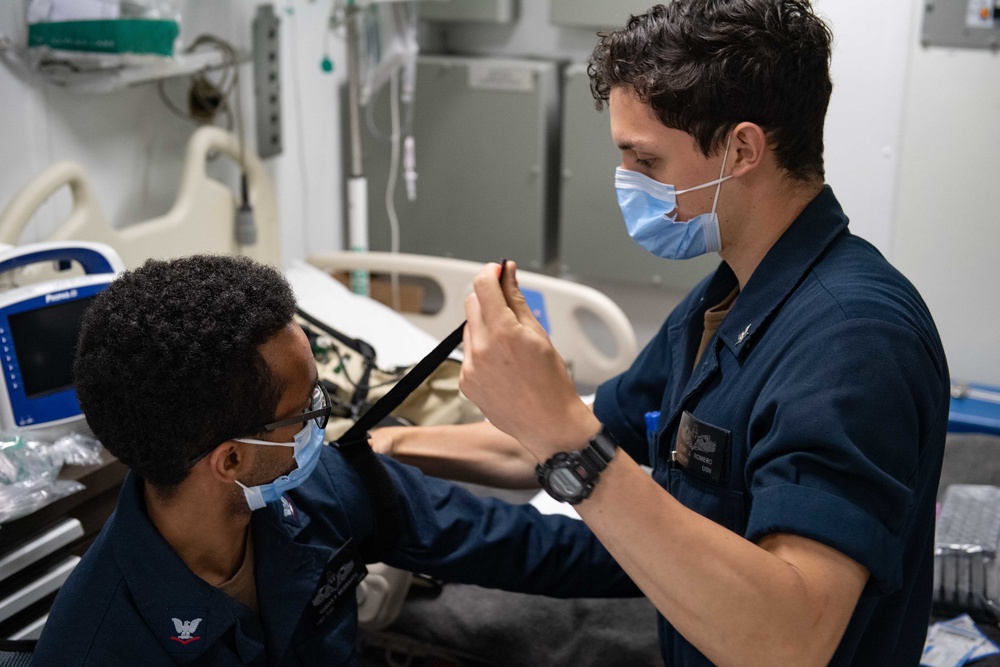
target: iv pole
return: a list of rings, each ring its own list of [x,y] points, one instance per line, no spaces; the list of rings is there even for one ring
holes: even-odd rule
[[[348,71],[347,75],[350,138],[351,144],[351,170],[347,186],[348,236],[349,250],[357,252],[366,252],[369,246],[368,233],[368,203],[367,180],[363,172],[363,160],[360,119],[360,106],[359,39],[357,25],[359,9],[354,0],[348,0],[346,11],[346,27]],[[351,272],[350,280],[352,292],[369,296],[369,271],[356,269]]]
[[[362,91],[359,23],[363,9],[371,4],[371,0],[347,0],[343,16],[346,27],[348,105],[351,165],[347,185],[348,247],[353,252],[367,252],[369,248],[368,183],[364,173],[361,122]],[[393,174],[387,186],[386,204],[392,230],[393,252],[398,252],[398,223],[391,199],[395,181],[394,174],[398,167],[397,149],[399,141],[397,116],[394,110],[393,163]],[[416,61],[415,50],[402,65],[393,63],[389,86],[393,86],[391,99],[395,100],[397,94],[396,69],[402,66],[404,71],[403,100],[412,105]],[[416,178],[413,136],[407,136],[403,141],[403,175],[406,185],[407,196],[411,202],[416,199]],[[370,295],[370,274],[367,270],[356,269],[351,272],[350,281],[352,292],[366,296]],[[398,306],[398,276],[392,273],[393,307]]]

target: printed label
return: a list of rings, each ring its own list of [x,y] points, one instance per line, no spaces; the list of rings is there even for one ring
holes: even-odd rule
[[[502,66],[497,64],[473,63],[468,67],[469,77],[469,87],[473,89],[479,89],[518,92],[531,92],[535,90],[535,73],[530,69],[513,66]]]
[[[316,627],[320,626],[335,610],[340,602],[360,584],[368,572],[360,553],[353,540],[349,540],[331,559],[321,575],[319,584],[310,601],[307,611]],[[355,602],[351,596],[351,603]]]
[[[730,432],[726,430],[696,419],[689,411],[685,411],[680,419],[674,459],[688,473],[697,477],[717,482],[721,480],[730,445]]]

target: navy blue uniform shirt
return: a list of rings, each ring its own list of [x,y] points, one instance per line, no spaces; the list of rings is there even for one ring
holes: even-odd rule
[[[34,656],[33,665],[85,666],[236,665],[353,665],[357,635],[357,608],[353,587],[360,568],[349,556],[372,533],[373,519],[370,503],[357,473],[333,447],[324,447],[319,465],[308,480],[281,501],[254,512],[251,518],[259,615],[193,574],[150,522],[144,507],[141,481],[130,473],[123,486],[117,509],[57,597]],[[396,487],[402,513],[401,540],[389,564],[454,581],[560,597],[629,596],[639,592],[581,521],[543,515],[528,505],[513,506],[492,498],[479,498],[448,482],[425,477],[413,468],[382,458]]]
[[[871,574],[831,665],[917,665],[926,635],[931,597],[935,503],[949,409],[949,377],[944,353],[930,314],[914,287],[867,242],[848,233],[846,217],[828,186],[807,207],[762,260],[699,360],[695,360],[707,309],[722,301],[739,283],[725,262],[685,298],[629,370],[599,387],[594,411],[633,458],[654,468],[654,478],[682,504],[754,542],[770,534],[796,534],[827,544],[866,567]],[[660,617],[661,652],[667,665],[706,665],[709,661]],[[659,428],[649,439],[643,414],[660,410]]]

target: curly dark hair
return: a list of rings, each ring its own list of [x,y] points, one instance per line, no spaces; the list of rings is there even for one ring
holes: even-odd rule
[[[642,15],[632,16],[624,28],[600,35],[589,63],[590,86],[599,110],[608,99],[612,87],[631,86],[641,100],[648,102],[664,125],[693,135],[705,156],[719,149],[731,129],[744,120],[758,124],[768,135],[779,165],[794,179],[802,181],[823,180],[823,127],[832,87],[829,74],[832,34],[824,22],[813,13],[809,0],[677,0],[668,5],[656,5]]]
[[[258,348],[292,321],[296,305],[290,286],[279,271],[246,258],[201,255],[168,261],[150,260],[137,269],[125,272],[97,297],[83,317],[74,367],[74,385],[87,422],[106,449],[159,490],[169,492],[189,474],[189,460],[231,438],[245,436],[274,417],[282,388],[276,385]]]

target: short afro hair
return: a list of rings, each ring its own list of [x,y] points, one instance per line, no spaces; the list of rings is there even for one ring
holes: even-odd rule
[[[657,5],[640,15],[632,16],[624,28],[602,34],[589,62],[588,72],[598,109],[608,100],[612,88],[629,87],[650,106],[664,125],[692,135],[706,156],[725,145],[726,136],[739,122],[754,122],[767,133],[779,164],[792,179],[806,182],[824,178],[823,149],[824,121],[833,87],[829,72],[833,36],[824,22],[814,14],[809,0],[676,0],[668,5]]]
[[[125,272],[97,297],[83,317],[74,367],[75,390],[90,428],[109,451],[140,476],[162,491],[170,491],[188,475],[190,460],[229,439],[249,435],[262,424],[273,420],[282,388],[276,386],[258,348],[294,320],[295,300],[290,286],[279,271],[246,258],[200,255],[167,261],[150,260],[137,269]]]

